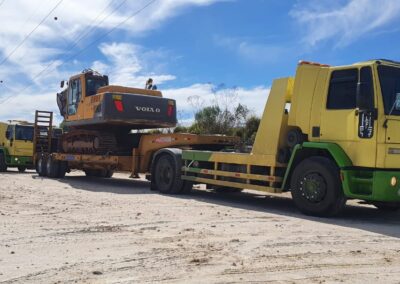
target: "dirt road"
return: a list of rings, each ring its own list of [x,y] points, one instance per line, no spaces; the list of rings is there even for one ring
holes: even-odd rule
[[[62,180],[53,180],[39,177],[33,172],[22,174],[11,172],[0,175],[0,283],[106,283],[157,282],[232,283],[237,282],[328,283],[339,282],[362,283],[400,283],[400,213],[382,214],[372,207],[351,202],[342,216],[334,219],[322,219],[303,216],[295,210],[290,198],[269,196],[247,191],[242,193],[220,194],[198,189],[189,196],[164,196],[150,191],[148,182],[129,180],[126,175],[118,174],[111,180],[92,178],[88,179],[78,172]]]

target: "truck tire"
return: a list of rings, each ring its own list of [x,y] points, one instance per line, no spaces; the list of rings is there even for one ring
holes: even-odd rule
[[[301,130],[299,129],[291,129],[287,134],[286,142],[288,147],[291,148],[292,148],[298,144],[302,144],[304,141],[304,136]]]
[[[390,212],[394,212],[400,210],[400,203],[398,202],[373,202],[372,204],[378,209],[382,211]]]
[[[36,170],[39,176],[43,177],[47,175],[46,168],[46,158],[42,156],[42,157],[39,158],[36,164]]]
[[[181,193],[183,188],[183,183],[180,177],[180,170],[179,166],[174,158],[169,154],[162,154],[155,160],[154,170],[154,174],[153,178],[154,178],[155,187],[162,193],[170,193],[174,194]]]
[[[59,162],[58,160],[54,160],[52,157],[48,157],[46,164],[46,172],[48,177],[53,178],[57,178],[59,173]]]
[[[6,172],[7,170],[7,166],[4,153],[0,153],[0,172]]]
[[[19,166],[17,167],[19,172],[22,173],[24,173],[25,172],[27,168],[24,166]]]
[[[333,216],[339,213],[343,208],[346,201],[341,184],[339,170],[335,163],[330,159],[323,157],[312,157],[304,160],[297,165],[291,177],[291,192],[293,200],[297,208],[302,212],[307,215],[324,217]]]

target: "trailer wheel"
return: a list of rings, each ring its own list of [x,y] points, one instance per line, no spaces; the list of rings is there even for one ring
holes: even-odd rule
[[[23,166],[19,166],[17,167],[19,172],[22,173],[24,173],[25,172],[27,168]]]
[[[400,203],[398,202],[373,202],[372,204],[378,209],[382,211],[390,212],[394,212],[400,210]]]
[[[41,156],[38,160],[36,164],[36,170],[39,176],[43,177],[47,175],[46,170],[46,161],[45,157]]]
[[[5,159],[4,153],[0,153],[0,172],[6,172],[7,170],[7,165]]]
[[[341,184],[339,170],[335,163],[330,159],[323,157],[312,157],[302,161],[299,165],[296,166],[291,179],[291,192],[294,203],[299,210],[305,214],[316,216],[332,216],[338,214],[342,209],[346,201]]]
[[[179,176],[180,173],[176,162],[172,156],[168,154],[162,154],[155,162],[154,179],[155,185],[158,190],[162,193],[180,193],[182,190],[182,181]]]
[[[58,160],[54,160],[53,158],[49,156],[47,160],[46,167],[47,176],[51,178],[57,178],[59,174],[59,162]]]

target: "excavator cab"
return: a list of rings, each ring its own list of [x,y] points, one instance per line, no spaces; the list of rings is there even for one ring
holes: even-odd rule
[[[67,84],[67,88],[61,92],[57,94],[57,101],[60,111],[61,116],[65,118],[67,117],[76,115],[78,111],[79,105],[86,98],[97,94],[99,88],[109,85],[108,77],[90,69],[86,69],[80,74],[71,77]],[[61,81],[60,86],[62,88],[64,87],[65,81]],[[78,112],[78,116],[80,119],[80,115]]]

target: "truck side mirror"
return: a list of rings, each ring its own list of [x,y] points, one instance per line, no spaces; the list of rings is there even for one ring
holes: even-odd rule
[[[365,82],[360,82],[357,84],[356,103],[357,107],[362,111],[369,111],[374,109],[374,99],[371,91],[371,87],[369,83]]]
[[[5,135],[6,139],[10,140],[10,138],[11,134],[9,130],[8,129],[5,133]]]
[[[64,81],[63,79],[60,83],[60,88],[63,88],[64,86]]]

